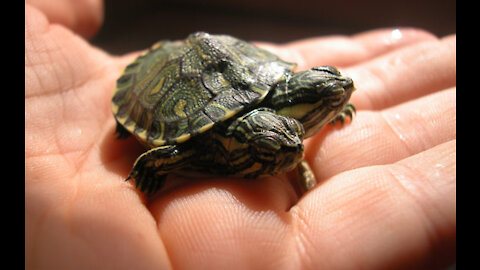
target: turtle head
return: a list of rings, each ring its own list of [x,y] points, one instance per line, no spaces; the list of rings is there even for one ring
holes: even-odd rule
[[[334,119],[346,106],[354,89],[354,85],[351,78],[343,76],[335,67],[329,66],[313,67],[309,70],[295,73],[285,80],[278,83],[269,101],[278,114],[295,118],[301,122],[305,130],[305,138],[309,137],[316,133],[320,128]]]

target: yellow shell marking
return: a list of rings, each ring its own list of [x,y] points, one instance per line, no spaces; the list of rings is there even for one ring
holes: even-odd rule
[[[202,133],[210,129],[214,124],[215,123],[212,123],[205,125],[199,129],[199,133]]]
[[[158,83],[152,90],[150,93],[150,95],[152,95],[158,92],[162,87],[165,80],[165,77],[162,77]]]
[[[211,105],[212,106],[216,107],[224,111],[225,113],[223,119],[227,119],[231,117],[237,113],[236,111],[233,111],[225,107],[218,103],[214,102],[212,102]]]
[[[116,105],[113,101],[111,104],[111,108],[114,115],[116,115],[118,111],[119,108],[118,105]]]
[[[187,141],[189,138],[190,140],[191,134],[184,134],[176,138],[176,142],[179,143],[181,143]]]
[[[179,117],[186,118],[187,116],[183,110],[185,106],[188,103],[183,99],[181,99],[175,104],[174,109],[175,114],[179,116]]]

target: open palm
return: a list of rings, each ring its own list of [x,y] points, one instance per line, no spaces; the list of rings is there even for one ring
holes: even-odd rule
[[[112,90],[121,71],[138,53],[116,58],[95,48],[63,26],[50,23],[43,12],[26,4],[25,47],[25,210],[26,266],[30,268],[63,269],[69,268],[92,269],[146,269],[181,268],[296,269],[300,268],[323,269],[363,268],[367,269],[440,267],[455,260],[456,224],[456,95],[455,36],[438,39],[423,31],[412,29],[386,29],[367,32],[350,37],[337,36],[304,40],[281,46],[263,43],[259,45],[276,53],[285,60],[299,63],[298,70],[320,65],[335,65],[354,80],[357,89],[351,100],[359,110],[352,122],[340,127],[328,126],[306,142],[306,157],[320,183],[300,198],[285,175],[259,180],[224,179],[219,178],[196,180],[170,176],[167,181],[182,183],[148,200],[125,179],[135,159],[144,149],[133,139],[115,140],[115,122],[110,109]]]

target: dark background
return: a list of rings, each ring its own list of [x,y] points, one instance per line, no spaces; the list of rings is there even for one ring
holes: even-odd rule
[[[364,1],[346,0],[335,0],[325,1],[303,0],[288,1],[280,0],[244,0],[240,1],[210,0],[199,1],[191,0],[155,0],[106,0],[104,23],[98,34],[92,39],[91,43],[115,55],[145,49],[160,39],[184,39],[189,33],[200,30],[212,33],[224,33],[248,40],[279,42],[286,42],[309,37],[337,34],[351,34],[383,27],[415,27],[425,29],[439,36],[456,33],[456,1],[421,1],[417,0],[391,1],[369,0]]]

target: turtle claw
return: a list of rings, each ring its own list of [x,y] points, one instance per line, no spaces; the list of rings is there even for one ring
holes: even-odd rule
[[[147,169],[142,170],[138,171],[134,169],[124,181],[128,181],[134,179],[136,188],[148,195],[152,195],[163,187],[167,176],[167,174],[158,174]]]
[[[162,188],[165,182],[167,174],[160,174],[150,168],[144,167],[143,168],[144,164],[135,164],[140,166],[135,166],[129,174],[125,181],[134,180],[135,182],[135,187],[141,191],[148,195],[152,195],[157,191]]]
[[[335,125],[340,120],[342,127],[344,123],[346,118],[349,117],[347,118],[353,119],[353,115],[356,113],[356,109],[354,105],[352,103],[348,103],[344,109],[331,121],[331,124]]]

